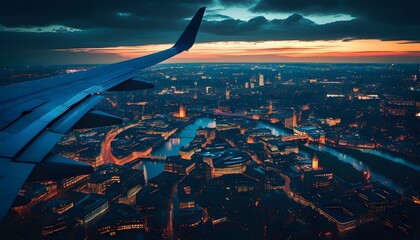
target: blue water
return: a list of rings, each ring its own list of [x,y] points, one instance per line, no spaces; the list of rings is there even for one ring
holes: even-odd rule
[[[175,156],[179,154],[180,148],[187,145],[192,141],[196,134],[196,130],[200,127],[211,127],[213,128],[217,125],[214,119],[202,117],[197,119],[192,123],[188,125],[178,133],[174,136],[168,139],[158,148],[152,152],[152,155],[159,156]],[[154,177],[164,171],[164,163],[160,162],[143,162],[137,167],[145,167],[147,172],[147,178],[149,179]]]

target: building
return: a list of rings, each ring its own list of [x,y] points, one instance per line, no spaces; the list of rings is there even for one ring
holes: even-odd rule
[[[179,107],[179,117],[181,118],[185,118],[186,116],[186,108],[185,106],[181,104]]]
[[[273,112],[273,105],[271,99],[269,102],[268,110],[268,114],[270,114],[270,116]]]
[[[246,165],[252,160],[250,155],[246,153],[239,150],[233,149],[227,149],[229,150],[216,151],[212,151],[206,152],[202,154],[203,160],[205,162],[212,168],[212,177],[217,177],[222,176],[228,174],[240,174],[246,172]]]
[[[370,185],[361,188],[357,190],[357,194],[364,204],[369,210],[369,211],[374,213],[383,212],[391,208],[397,207],[400,203],[401,197],[402,196],[397,193],[378,184]]]
[[[275,77],[277,81],[278,79],[280,82],[281,78],[281,73],[277,73]]]
[[[182,175],[188,175],[191,171],[195,169],[195,162],[191,161],[184,160],[179,158],[178,156],[173,156],[175,157],[168,157],[165,162],[164,169],[164,171],[168,172],[175,173]]]
[[[308,187],[313,188],[325,188],[331,186],[331,185],[333,181],[333,174],[334,173],[323,170],[319,170],[315,171],[308,171],[304,173],[304,182]]]
[[[77,202],[72,210],[73,215],[74,215],[76,220],[81,224],[87,224],[102,214],[107,212],[109,208],[108,200],[103,196],[98,194],[89,194],[84,197],[84,198]]]
[[[194,148],[188,145],[186,146],[184,146],[180,148],[179,153],[182,159],[187,160],[191,160],[191,159],[195,152]]]
[[[245,132],[245,135],[247,139],[247,142],[250,143],[256,142],[255,139],[260,137],[271,137],[272,135],[272,133],[270,129],[266,128],[253,128],[255,129],[250,129]]]
[[[49,213],[41,219],[40,225],[41,227],[41,233],[43,237],[51,237],[55,235],[57,235],[65,231],[67,227],[66,219],[64,215],[59,214],[55,213]]]
[[[316,155],[315,153],[312,159],[312,170],[316,170],[315,171],[319,169],[319,160],[317,156]]]
[[[297,116],[295,111],[293,110],[292,116],[287,118],[285,118],[284,122],[284,126],[289,129],[293,129],[296,125],[297,127]]]
[[[259,74],[259,86],[262,87],[264,86],[264,75],[263,74]]]
[[[298,146],[289,142],[284,142],[276,140],[268,140],[265,146],[266,152],[269,156],[273,158],[280,155],[287,155],[291,153],[297,153],[300,151],[299,150]]]
[[[106,237],[108,239],[113,237],[117,239],[121,238],[120,234],[124,232],[131,231],[135,231],[147,229],[147,225],[145,220],[139,212],[134,208],[128,205],[122,204],[117,204],[108,213],[95,224],[96,230],[98,235],[102,237]]]
[[[230,92],[227,88],[225,94],[226,97],[226,100],[230,100]]]
[[[318,212],[325,217],[330,221],[335,223],[339,232],[346,232],[351,230],[364,223],[374,220],[375,218],[369,217],[367,209],[353,202],[346,200],[340,202],[328,203],[323,204],[317,208]]]

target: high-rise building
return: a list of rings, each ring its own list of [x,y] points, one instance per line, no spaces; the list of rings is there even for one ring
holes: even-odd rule
[[[185,106],[181,104],[179,107],[179,117],[181,118],[185,118],[186,116],[186,108]]]
[[[269,102],[268,110],[268,114],[272,114],[273,112],[273,105],[271,99]]]
[[[255,83],[253,82],[250,83],[250,88],[254,89],[253,88],[255,87]]]
[[[281,79],[281,73],[277,73],[275,77],[275,79],[280,81]]]
[[[248,89],[249,87],[249,82],[245,82],[245,88]]]
[[[318,170],[319,168],[319,162],[318,164],[319,160],[318,158],[315,153],[312,159],[312,170]]]
[[[295,111],[293,109],[293,113],[291,117],[287,118],[285,118],[284,123],[285,127],[291,129],[293,129],[293,127],[297,126],[297,116]]]
[[[146,186],[148,183],[148,177],[146,165],[143,165],[143,172],[145,184]]]
[[[264,86],[264,75],[263,74],[259,74],[259,86]]]
[[[226,94],[225,92],[226,96],[226,100],[229,100],[230,98],[230,92],[227,88],[226,90]]]

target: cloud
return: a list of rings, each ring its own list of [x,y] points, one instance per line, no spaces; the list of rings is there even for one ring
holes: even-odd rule
[[[323,24],[317,24],[299,14],[293,14],[285,19],[280,19],[268,20],[262,17],[255,18],[248,21],[229,19],[221,21],[203,21],[203,31],[209,33],[219,36],[219,38],[211,38],[212,41],[219,40],[250,40],[254,41],[275,40],[301,40],[305,41],[316,40],[332,40],[341,39],[345,40],[354,39],[370,39],[393,40],[404,40],[415,41],[420,39],[420,32],[416,30],[417,26],[394,25],[390,25],[383,23],[372,23],[357,19],[346,21],[340,21]]]
[[[205,16],[196,42],[237,41],[258,41],[297,40],[304,41],[327,40],[340,40],[345,41],[360,39],[403,40],[409,42],[420,42],[419,19],[414,1],[401,0],[397,2],[386,0],[371,0],[367,1],[357,0],[346,1],[342,0],[296,0],[292,1],[280,0],[259,0],[251,1],[229,0],[157,0],[149,1],[127,0],[120,1],[110,0],[92,0],[87,2],[80,0],[41,0],[37,1],[17,0],[3,0],[0,4],[0,51],[2,55],[0,64],[15,62],[34,62],[38,59],[45,59],[49,56],[70,57],[72,53],[56,53],[53,49],[91,48],[156,44],[169,44],[174,42],[198,8],[202,6],[215,6]],[[332,21],[326,24],[318,24],[310,19],[312,15],[332,16],[336,14],[349,14],[355,18],[347,21]],[[230,10],[218,15],[217,8],[249,8],[254,17],[246,21],[226,13],[236,13]],[[288,13],[289,16],[278,19],[263,17],[267,13]],[[90,54],[84,53],[83,58]]]
[[[62,1],[50,0],[28,1],[24,0],[3,0],[0,4],[0,24],[9,27],[63,25],[68,27],[80,29],[103,28],[111,28],[115,27],[124,28],[135,28],[141,26],[163,26],[173,27],[172,23],[192,16],[199,7],[210,4],[212,0],[179,0],[175,1],[169,0],[157,0],[149,1],[127,0],[122,1],[108,0],[91,0],[87,2],[82,0],[64,0]]]
[[[291,1],[287,0],[261,0],[249,10],[260,13],[271,12],[280,12],[295,13],[295,12],[306,15],[346,14],[349,14],[359,19],[367,21],[380,22],[390,24],[420,25],[420,16],[418,12],[419,3],[415,1],[407,0],[394,1],[396,0],[348,0],[350,1],[342,0],[295,0]]]

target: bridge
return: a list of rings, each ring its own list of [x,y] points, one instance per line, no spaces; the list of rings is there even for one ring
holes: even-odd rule
[[[142,159],[143,161],[146,160],[146,161],[149,160],[149,161],[152,160],[166,160],[167,158],[167,156],[165,155],[159,155],[161,156],[157,155],[156,156],[154,155],[151,155],[147,156],[143,156],[138,158],[138,159]]]
[[[161,156],[154,156],[150,155],[152,156],[144,156],[137,158],[134,160],[124,164],[125,166],[129,166],[132,168],[141,163],[142,162],[155,162],[162,163],[166,162],[166,159],[167,157],[163,155]]]
[[[308,135],[290,135],[288,136],[283,136],[282,135],[281,140],[285,142],[286,141],[304,140],[308,139]]]
[[[233,117],[239,117],[247,119],[254,120],[253,118],[249,116],[244,114],[234,113],[230,113],[214,111],[215,112],[211,112],[211,114],[218,116]]]

